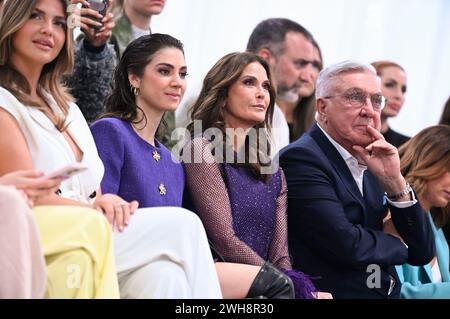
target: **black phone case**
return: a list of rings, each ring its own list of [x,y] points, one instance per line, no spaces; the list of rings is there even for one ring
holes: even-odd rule
[[[106,14],[108,7],[108,0],[94,1],[87,0],[89,1],[90,6],[89,8],[93,10],[97,11],[104,17]],[[90,19],[101,23],[101,19],[88,15],[83,16],[86,17]],[[99,26],[92,26],[93,29],[98,30],[102,27]],[[85,7],[87,6],[82,6]]]

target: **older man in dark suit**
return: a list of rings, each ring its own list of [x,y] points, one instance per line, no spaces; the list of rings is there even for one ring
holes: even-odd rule
[[[294,261],[294,266],[316,278],[315,284],[322,290],[331,292],[335,298],[398,298],[400,285],[394,266],[405,263],[422,265],[430,261],[433,255],[434,243],[430,225],[412,189],[400,173],[400,163],[397,149],[385,141],[380,131],[380,114],[385,102],[381,92],[379,79],[371,66],[349,61],[327,67],[319,75],[316,91],[318,122],[308,133],[281,151],[280,163],[286,175],[288,187],[288,222],[290,251]],[[393,223],[382,223],[389,212]]]

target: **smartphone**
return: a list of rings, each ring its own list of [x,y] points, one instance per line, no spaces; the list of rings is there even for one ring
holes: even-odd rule
[[[86,1],[90,4],[89,8],[98,12],[104,17],[105,17],[108,7],[108,0],[88,0]],[[86,17],[90,19],[101,23],[101,19],[92,16],[86,15],[83,17]],[[92,26],[93,29],[97,30],[101,28],[100,26]],[[86,8],[86,5],[82,7]]]
[[[73,176],[87,170],[89,168],[84,164],[78,163],[74,163],[66,166],[53,172],[43,176],[42,178],[47,179],[54,179],[58,178],[59,179],[64,180],[68,179]]]

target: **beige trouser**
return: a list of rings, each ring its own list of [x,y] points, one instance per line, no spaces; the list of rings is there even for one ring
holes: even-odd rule
[[[44,294],[46,279],[45,263],[40,243],[38,231],[31,211],[18,191],[11,187],[0,186],[0,298],[42,298]]]

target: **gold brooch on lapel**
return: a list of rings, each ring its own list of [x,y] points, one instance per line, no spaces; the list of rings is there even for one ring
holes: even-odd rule
[[[166,195],[167,191],[165,185],[161,183],[159,186],[159,194],[162,195]]]
[[[153,151],[152,155],[153,159],[157,162],[159,162],[159,161],[161,157],[159,153],[157,152],[159,151],[154,150],[156,151]]]

